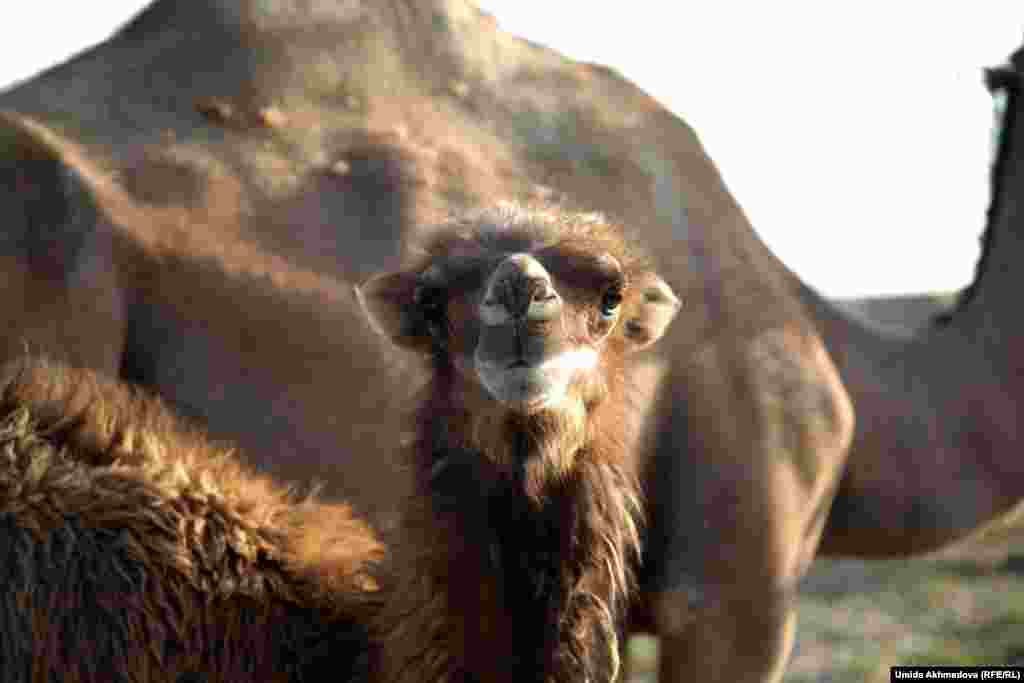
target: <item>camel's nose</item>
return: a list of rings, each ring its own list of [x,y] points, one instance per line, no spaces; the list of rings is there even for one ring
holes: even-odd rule
[[[480,309],[483,322],[489,325],[499,325],[523,319],[540,322],[553,319],[561,314],[562,300],[553,287],[551,277],[541,263],[528,254],[515,254],[504,259],[495,270],[488,282]]]

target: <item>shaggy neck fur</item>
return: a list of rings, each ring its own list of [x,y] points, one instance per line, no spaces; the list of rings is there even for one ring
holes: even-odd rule
[[[405,525],[419,550],[409,560],[411,582],[405,586],[404,634],[431,632],[418,651],[410,651],[395,677],[400,680],[561,681],[612,681],[619,673],[617,628],[633,581],[632,567],[638,556],[638,524],[641,516],[637,481],[622,457],[630,437],[626,412],[614,398],[614,386],[589,387],[590,400],[560,414],[546,412],[527,417],[510,414],[491,402],[476,402],[472,387],[461,386],[456,372],[438,372],[420,409],[417,437],[413,451],[418,493]]]

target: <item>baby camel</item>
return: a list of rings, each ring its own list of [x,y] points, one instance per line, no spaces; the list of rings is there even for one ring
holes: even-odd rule
[[[631,455],[637,438],[627,356],[659,339],[680,305],[637,246],[627,242],[619,228],[598,215],[505,205],[460,216],[432,231],[422,258],[400,272],[377,276],[359,288],[362,304],[377,328],[399,346],[422,354],[430,367],[430,380],[417,406],[416,435],[410,450],[416,485],[391,555],[399,584],[383,614],[388,681],[614,681],[618,672],[618,633],[631,586],[642,510]]]

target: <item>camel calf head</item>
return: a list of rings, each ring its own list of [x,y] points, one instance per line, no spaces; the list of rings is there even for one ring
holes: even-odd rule
[[[509,681],[614,680],[618,672],[618,633],[639,545],[637,527],[641,515],[637,482],[628,464],[632,440],[626,356],[659,339],[679,308],[678,299],[617,227],[597,215],[560,212],[556,209],[503,206],[466,214],[434,230],[420,257],[404,270],[370,279],[359,291],[364,308],[376,327],[397,345],[423,355],[431,365],[430,381],[419,406],[412,457],[417,494],[403,515],[403,541],[394,544],[401,580],[383,630],[391,633],[387,653],[396,668],[395,680],[452,680]]]
[[[623,373],[622,358],[659,340],[678,310],[679,300],[651,267],[649,260],[612,225],[596,214],[577,214],[504,205],[498,208],[470,213],[437,230],[421,258],[407,269],[373,278],[360,289],[364,308],[376,327],[398,346],[431,355],[436,375],[448,378],[447,397],[458,399],[473,424],[468,432],[482,438],[497,424],[556,424],[582,438],[586,419],[613,392]],[[505,449],[484,448],[489,454],[510,456]]]

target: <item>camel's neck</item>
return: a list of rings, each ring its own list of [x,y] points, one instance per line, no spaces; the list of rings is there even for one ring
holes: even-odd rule
[[[1019,315],[1019,292],[1022,279],[1020,269],[1024,261],[1024,110],[1024,79],[1015,71],[1006,69],[989,72],[990,83],[997,95],[1004,98],[1004,113],[1000,127],[996,154],[990,170],[990,203],[974,280],[960,295],[957,303],[951,311],[938,317],[928,333],[931,341],[942,331],[952,331],[948,338],[959,337],[989,358],[1008,364],[1018,355],[1017,348],[1024,333],[1024,317]],[[849,325],[835,322],[837,317],[816,297],[804,292],[804,299],[825,326],[825,331],[835,336],[849,336]]]
[[[991,348],[1015,355],[1019,339],[1024,333],[1024,317],[1020,316],[1019,290],[1022,281],[1021,270],[1024,259],[1024,110],[1024,79],[1015,71],[997,70],[990,73],[991,84],[1005,99],[1005,108],[996,155],[991,171],[991,200],[974,283],[963,294],[960,302],[947,323],[975,331]]]
[[[607,456],[607,444],[551,433],[552,425],[512,419],[504,427],[505,444],[498,453],[465,446],[480,436],[450,429],[457,421],[434,421],[435,430],[421,435],[420,442],[429,448],[429,458],[420,458],[434,512],[445,532],[446,557],[437,558],[449,579],[449,601],[462,643],[455,648],[463,653],[461,666],[489,680],[498,660],[511,681],[612,680],[618,668],[617,627],[632,581],[632,567],[638,552],[639,500],[637,482],[624,466]]]

